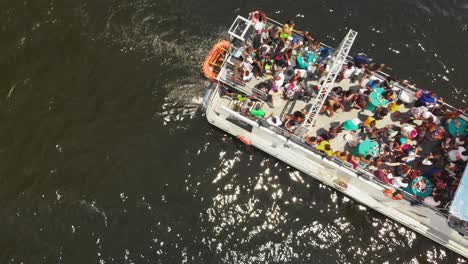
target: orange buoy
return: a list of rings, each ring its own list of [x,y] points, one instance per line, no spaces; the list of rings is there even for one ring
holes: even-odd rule
[[[402,200],[403,198],[403,196],[399,193],[394,194],[394,191],[393,191],[389,189],[385,189],[387,190],[383,190],[385,191],[383,192],[385,196],[394,200]]]
[[[218,74],[221,69],[224,57],[229,48],[230,44],[228,41],[224,40],[219,40],[213,47],[205,59],[202,66],[202,71],[206,78],[207,78],[211,81],[214,81]]]
[[[238,136],[238,139],[242,142],[247,145],[251,145],[252,144],[250,140],[249,142],[249,140],[242,136]]]

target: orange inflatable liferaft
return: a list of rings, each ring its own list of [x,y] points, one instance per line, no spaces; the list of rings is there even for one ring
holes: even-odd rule
[[[399,193],[398,193],[394,195],[394,191],[393,191],[389,189],[385,189],[387,190],[383,190],[385,191],[383,192],[385,196],[394,200],[402,200],[403,198],[403,196]]]
[[[211,81],[214,81],[218,74],[221,68],[224,58],[225,55],[229,48],[230,44],[228,41],[224,40],[219,40],[213,47],[207,56],[202,66],[202,71],[206,78],[207,78]]]

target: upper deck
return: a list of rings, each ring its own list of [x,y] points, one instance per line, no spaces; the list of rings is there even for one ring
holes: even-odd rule
[[[265,88],[263,84],[271,82],[275,72],[265,72],[264,76],[254,77],[244,82],[235,70],[241,63],[241,56],[252,43],[253,25],[244,27],[243,34],[243,42],[236,38],[226,56],[218,78],[220,83],[207,110],[207,115],[217,116],[211,122],[232,134],[238,136],[242,136],[251,141],[263,139],[264,143],[270,145],[275,149],[269,151],[267,146],[256,146],[275,156],[292,156],[294,160],[305,162],[303,158],[328,163],[328,170],[333,171],[338,167],[350,175],[354,175],[370,184],[385,189],[398,190],[405,199],[397,203],[404,215],[399,216],[398,222],[409,216],[425,224],[426,230],[431,224],[443,225],[448,214],[448,208],[456,188],[450,190],[450,197],[443,199],[437,199],[440,203],[434,200],[432,193],[424,197],[418,197],[407,188],[393,185],[390,177],[375,177],[383,170],[392,171],[395,176],[402,176],[393,171],[395,162],[376,162],[383,154],[379,152],[373,162],[367,166],[356,166],[347,158],[343,160],[338,156],[325,154],[305,142],[305,137],[316,136],[323,136],[329,129],[349,120],[358,119],[362,121],[375,113],[366,109],[355,109],[348,106],[341,112],[336,112],[333,116],[323,113],[316,116],[314,124],[302,134],[301,130],[285,127],[284,123],[298,111],[308,111],[317,95],[296,94],[288,98],[272,98],[269,94],[270,87]],[[416,162],[408,163],[412,170],[419,170],[421,174],[416,176],[426,176],[425,180],[435,181],[434,175],[427,176],[426,172],[436,167],[443,170],[448,163],[439,142],[430,139],[418,142],[414,139],[407,138],[408,145],[414,150],[418,145],[422,147],[421,156]],[[344,130],[328,140],[333,152],[346,152],[349,157],[359,156],[355,144],[370,137],[366,129],[358,133]],[[409,126],[416,128],[427,120],[415,120],[410,124],[402,117],[409,116],[413,102],[400,105],[399,115],[391,114],[387,115],[377,122],[376,129],[382,129],[388,126],[398,127]],[[389,76],[385,73],[378,71],[357,82],[346,78],[332,84],[328,89],[339,87],[345,92],[362,89],[369,80],[377,79],[382,82]],[[316,78],[310,68],[304,71],[296,69],[296,59],[292,55],[286,70],[300,71],[304,78],[299,84],[303,87],[319,87],[323,78]],[[393,83],[394,97],[412,97],[417,90],[413,87],[399,83]],[[442,162],[434,162],[434,166],[421,165],[421,160],[430,153],[440,153]],[[345,179],[348,188],[357,181],[343,175],[334,179],[331,184],[336,188],[343,189],[336,181]],[[295,163],[295,167],[315,176],[321,180],[317,172],[304,168],[305,164]],[[256,107],[262,109],[265,113],[264,117],[256,117],[248,113]],[[283,124],[278,126],[267,122],[267,118],[272,116],[278,118]],[[381,146],[389,144],[391,140],[387,138],[374,139]],[[252,96],[252,103],[248,106],[242,97],[238,97],[239,94]],[[440,234],[449,232],[441,226],[430,232]],[[451,176],[450,184],[461,178],[462,173]],[[376,192],[360,183],[361,191]],[[436,238],[429,234],[424,234],[440,243],[447,238]],[[269,18],[268,24],[274,26],[282,26]],[[444,116],[437,116],[438,120],[442,120],[441,126],[446,126]],[[448,112],[456,109],[452,106],[445,104]],[[297,47],[296,54],[303,53],[302,47]],[[463,227],[456,230],[466,234],[467,230]],[[466,121],[468,117],[463,113],[459,118]],[[458,166],[464,168],[465,162],[457,162]],[[217,119],[229,121],[220,125]],[[284,143],[283,153],[277,153]],[[411,204],[420,204],[424,207],[415,207]],[[329,174],[321,169],[320,174]],[[388,211],[394,209],[388,208],[381,210]],[[466,240],[459,243],[467,245]],[[444,187],[436,186],[433,190]],[[453,239],[451,232],[448,239]],[[413,179],[408,178],[410,185]],[[352,61],[352,57],[348,57],[348,61]],[[463,239],[460,235],[456,240]],[[295,152],[294,148],[301,149]],[[321,46],[329,47],[322,43]]]

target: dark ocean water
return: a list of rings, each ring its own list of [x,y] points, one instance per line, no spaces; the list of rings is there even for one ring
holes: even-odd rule
[[[450,103],[466,108],[467,91],[466,82],[468,43],[468,1],[405,0],[389,1],[320,1],[294,0],[284,1],[104,0],[22,1],[2,0],[0,7],[0,224],[0,263],[401,263],[467,263],[460,256],[338,193],[262,152],[244,145],[208,124],[191,99],[202,94],[206,82],[200,74],[200,65],[205,55],[238,14],[245,15],[252,10],[261,9],[277,20],[295,19],[298,29],[308,29],[324,42],[336,46],[349,27],[360,32],[352,52],[365,52],[377,61],[386,63],[388,71],[415,81],[419,86],[436,90]]]

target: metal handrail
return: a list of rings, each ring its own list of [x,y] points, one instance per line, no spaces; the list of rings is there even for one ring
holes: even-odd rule
[[[343,162],[337,162],[334,158],[329,156],[324,153],[317,150],[307,144],[303,142],[302,138],[280,127],[278,127],[268,124],[265,119],[254,117],[248,117],[251,119],[256,121],[259,125],[261,127],[271,130],[273,133],[281,135],[285,137],[289,140],[311,152],[321,157],[322,160],[326,160],[331,162],[354,173],[358,177],[365,175],[364,179],[377,185],[385,189],[389,189],[398,190],[408,202],[413,202],[424,206],[437,212],[445,217],[448,217],[448,214],[444,212],[440,209],[436,207],[428,205],[415,198],[414,199],[414,195],[401,188],[396,188],[392,185],[384,182],[379,179],[373,174],[366,170],[361,168],[350,168],[345,166]]]
[[[270,130],[277,134],[284,136],[289,140],[326,160],[343,167],[358,176],[363,175],[367,176],[365,179],[378,185],[384,188],[396,189],[392,185],[382,182],[371,173],[360,168],[355,169],[344,166],[344,163],[335,161],[334,159],[308,145],[303,142],[302,138],[282,128],[273,126],[267,123],[266,120],[259,118],[249,117],[249,119],[255,120],[260,126]],[[414,198],[413,195],[400,188],[398,191],[405,195],[404,196],[405,200],[415,202],[433,210],[447,217],[449,214],[444,213],[438,208],[426,204]],[[416,90],[411,87],[401,85],[399,82],[395,86],[401,89],[412,93],[413,95]],[[376,72],[376,77],[383,81],[390,75],[381,71]],[[268,22],[277,26],[283,26],[280,23],[268,17]],[[222,67],[224,69],[229,52],[227,52]],[[444,104],[451,110],[458,109],[446,103]],[[468,115],[464,113],[462,115],[464,119],[468,120]],[[331,47],[320,41],[321,45],[329,48]],[[349,62],[354,60],[351,56],[347,56]],[[293,35],[300,37],[299,35],[293,32]],[[218,88],[217,86],[214,92],[218,92]],[[218,81],[223,81],[219,77]],[[233,88],[239,88],[233,85]],[[255,89],[255,86],[250,89]],[[242,91],[247,93],[246,91]]]
[[[398,83],[395,86],[402,90],[408,91],[414,94],[417,89],[410,86],[403,86],[402,84]],[[386,78],[390,76],[391,75],[382,71],[377,71],[375,74],[377,78],[381,80],[385,80]],[[277,26],[283,26],[283,24],[279,23],[279,22],[268,17],[267,20],[271,23]],[[445,105],[452,111],[459,109],[449,104],[444,102]],[[464,112],[462,115],[463,119],[467,120],[468,122],[468,113]],[[349,56],[347,56],[347,60],[346,62],[354,61],[353,57]],[[332,47],[322,42],[320,42],[320,45],[328,48]],[[293,32],[293,36],[301,37],[301,36]]]

